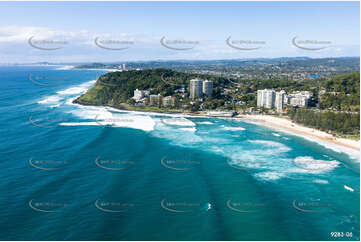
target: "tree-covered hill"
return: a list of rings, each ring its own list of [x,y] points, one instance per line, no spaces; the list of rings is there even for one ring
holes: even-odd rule
[[[360,99],[360,73],[349,73],[351,74],[338,75],[329,80],[326,80],[321,84],[326,93],[320,96],[320,100],[319,107],[322,109],[333,109],[347,111],[359,111]]]
[[[163,96],[173,95],[175,90],[184,87],[188,93],[188,88],[189,80],[193,78],[200,78],[214,81],[214,86],[219,87],[223,87],[228,84],[229,80],[225,78],[207,75],[194,74],[190,74],[178,72],[169,69],[157,68],[159,69],[135,70],[116,72],[111,72],[104,75],[99,78],[94,86],[83,95],[74,101],[76,103],[91,105],[103,105],[116,107],[124,103],[127,103],[134,93],[134,89],[145,90],[151,89],[151,94],[160,94]]]

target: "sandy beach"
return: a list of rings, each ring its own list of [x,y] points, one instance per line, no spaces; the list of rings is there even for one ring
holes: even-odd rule
[[[360,141],[351,140],[349,139],[337,138],[328,133],[311,128],[306,127],[295,123],[288,119],[284,118],[280,118],[268,115],[238,115],[238,117],[245,121],[249,121],[272,128],[281,130],[282,131],[287,132],[315,140],[322,141],[323,146],[326,142],[338,146],[344,151],[348,151],[350,149],[359,153],[360,151]]]

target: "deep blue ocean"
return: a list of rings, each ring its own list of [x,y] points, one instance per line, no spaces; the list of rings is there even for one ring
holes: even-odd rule
[[[59,69],[55,66],[0,66],[0,153],[0,240],[344,240],[360,240],[360,177],[359,154],[346,154],[332,147],[326,147],[316,142],[251,123],[237,120],[189,117],[118,111],[110,108],[73,105],[72,100],[86,91],[104,71]]]

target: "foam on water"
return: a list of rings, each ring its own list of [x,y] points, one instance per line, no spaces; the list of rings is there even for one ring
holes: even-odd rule
[[[100,126],[100,124],[96,122],[64,122],[59,124],[62,126]]]
[[[95,85],[96,80],[91,80],[91,81],[75,86],[56,92],[58,94],[48,96],[37,102],[39,104],[43,104],[50,105],[53,107],[59,107],[61,103],[65,103],[69,96],[74,95],[79,95],[85,93],[94,83]],[[74,99],[77,97],[73,98]]]
[[[259,180],[268,181],[272,181],[277,180],[284,177],[285,176],[284,173],[280,172],[276,172],[272,171],[273,172],[260,172],[255,174],[255,177],[259,179]]]
[[[146,131],[151,131],[154,129],[155,123],[149,115],[147,116],[134,114],[130,114],[125,112],[121,112],[113,113],[109,111],[112,109],[105,107],[89,106],[85,106],[72,103],[78,96],[86,92],[91,86],[95,84],[96,80],[93,80],[86,82],[79,85],[70,87],[56,92],[57,94],[49,96],[38,102],[40,104],[45,104],[52,108],[56,108],[65,105],[72,106],[70,110],[64,112],[69,113],[81,119],[89,120],[90,119],[95,121],[89,122],[90,121],[78,122],[64,122],[59,125],[66,126],[83,126],[87,125],[91,126],[108,125],[112,127],[116,127],[121,128],[123,127],[128,128],[138,129]]]
[[[196,128],[194,127],[190,128],[179,128],[180,130],[194,132],[196,131]]]
[[[190,120],[183,117],[179,117],[181,118],[176,118],[162,119],[162,122],[168,125],[181,126],[196,126],[196,124]]]
[[[55,108],[60,106],[60,104],[53,104],[55,105],[51,105],[50,108]]]
[[[122,127],[137,129],[146,131],[150,131],[154,130],[155,122],[150,116],[138,115],[129,114],[125,113],[114,113],[110,112],[108,108],[102,107],[94,107],[86,106],[73,110],[69,111],[74,115],[84,119],[92,119],[97,121],[95,123],[90,121],[89,125],[108,125],[121,128]],[[72,123],[73,125],[77,124],[82,125],[78,123]]]
[[[280,153],[287,152],[291,150],[291,148],[281,143],[273,141],[265,140],[248,140],[250,143],[258,145],[262,145],[268,148],[268,149],[272,149],[274,153],[275,152]]]
[[[62,98],[56,95],[52,95],[54,96],[49,96],[37,102],[39,104],[54,104],[54,103],[58,104],[58,103],[61,99]]]
[[[225,130],[234,131],[242,131],[246,129],[242,127],[241,127],[224,127]]]
[[[214,124],[211,122],[205,121],[203,122],[198,122],[198,124],[203,124],[210,125]]]
[[[155,123],[155,128],[153,132],[152,131],[152,136],[160,138],[169,140],[172,144],[181,146],[186,147],[199,147],[199,146],[203,141],[203,140],[200,136],[195,133],[196,129],[195,127],[179,126],[179,127],[171,125],[165,123],[163,118],[157,118],[153,117],[154,120],[156,124]]]
[[[298,169],[306,170],[304,169],[311,171],[309,172],[320,173],[329,171],[339,166],[340,162],[334,160],[330,161],[320,160],[316,160],[311,157],[307,156],[299,156],[301,157],[296,157],[293,161],[297,166],[302,167]]]
[[[326,180],[320,179],[314,179],[313,181],[314,183],[323,184],[328,184],[330,183]]]

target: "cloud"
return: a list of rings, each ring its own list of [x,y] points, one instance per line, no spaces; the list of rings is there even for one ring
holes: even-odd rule
[[[229,36],[216,36],[212,39],[196,39],[200,42],[193,49],[185,51],[180,51],[168,49],[161,45],[160,41],[163,36],[149,35],[141,33],[128,33],[116,32],[116,28],[112,33],[93,32],[88,30],[70,31],[46,27],[22,26],[2,26],[0,29],[0,50],[2,54],[0,61],[8,63],[19,62],[23,63],[44,61],[59,62],[82,62],[129,61],[161,59],[166,60],[188,59],[192,60],[209,59],[227,59],[250,58],[258,58],[262,57],[267,58],[277,57],[296,56],[325,57],[334,56],[355,56],[359,55],[359,45],[344,45],[340,44],[321,51],[307,51],[296,48],[291,43],[291,39],[282,39],[275,41],[267,41],[266,44],[259,49],[251,51],[244,51],[233,49],[226,44],[226,38]],[[46,51],[32,47],[28,42],[30,36],[35,40],[48,40],[57,41],[66,40],[67,44],[62,46],[62,48],[52,51]],[[102,40],[114,41],[119,40],[135,42],[125,50],[113,51],[99,47],[94,42],[96,37]],[[165,33],[164,36],[168,37]]]

